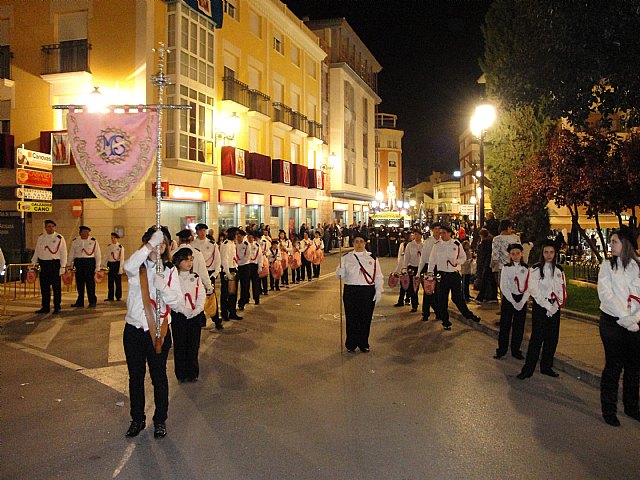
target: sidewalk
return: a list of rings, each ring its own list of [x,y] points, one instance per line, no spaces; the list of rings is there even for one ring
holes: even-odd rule
[[[598,388],[600,384],[600,378],[605,362],[604,351],[600,337],[598,324],[593,317],[586,316],[582,319],[572,318],[566,315],[561,316],[559,341],[555,357],[554,368]],[[495,303],[478,305],[472,302],[468,304],[471,311],[482,319],[479,324],[464,318],[455,307],[450,304],[450,313],[453,317],[469,326],[495,338],[497,348],[497,341],[499,329],[499,304]],[[531,308],[529,305],[525,327],[525,340],[522,347],[525,353],[531,330]],[[487,352],[487,355],[493,355],[495,351]],[[505,358],[511,358],[508,353]]]

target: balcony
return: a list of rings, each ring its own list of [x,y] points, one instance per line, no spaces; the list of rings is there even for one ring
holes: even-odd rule
[[[308,121],[306,116],[296,111],[291,111],[291,121],[292,119],[291,126],[293,127],[296,134],[301,137],[305,137],[308,136]]]
[[[309,127],[308,134],[309,132],[309,137],[322,141],[323,137],[322,132],[323,134],[323,128],[322,124],[319,123],[314,121],[309,121],[308,123]]]
[[[291,108],[279,102],[272,103],[273,108],[273,112],[272,117],[274,127],[276,127],[286,131],[291,131],[293,128],[293,123],[292,116],[293,112]]]
[[[12,54],[9,49],[8,45],[0,46],[0,101],[12,100],[12,107],[14,107],[15,97],[14,82],[11,78],[11,62]]]
[[[376,113],[376,128],[381,129],[397,129],[397,115],[390,114],[384,113]]]
[[[250,95],[248,86],[233,77],[224,76],[223,79],[224,90],[223,88],[223,104],[228,104],[231,109],[235,111],[247,112],[249,110],[250,102]]]
[[[89,51],[92,47],[86,39],[61,42],[60,44],[46,45],[42,47],[42,76],[47,75],[80,72],[85,72],[90,73],[89,64]]]
[[[249,89],[249,116],[263,117],[261,118],[265,120],[270,119],[270,97],[267,95],[257,90],[253,89]]]

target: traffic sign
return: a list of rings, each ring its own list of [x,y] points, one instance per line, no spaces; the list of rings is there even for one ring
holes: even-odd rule
[[[17,148],[17,163],[19,166],[44,170],[52,170],[52,156],[49,154],[33,151],[22,148]]]
[[[16,189],[16,197],[20,199],[31,200],[48,201],[52,201],[52,191],[48,190],[43,190],[31,188],[20,187]]]
[[[17,201],[17,210],[23,212],[37,212],[48,213],[52,212],[53,208],[52,203],[46,202],[39,202]]]
[[[16,171],[16,181],[18,185],[25,185],[33,187],[48,188],[52,188],[52,184],[53,176],[52,172],[46,172],[21,168],[17,168]]]

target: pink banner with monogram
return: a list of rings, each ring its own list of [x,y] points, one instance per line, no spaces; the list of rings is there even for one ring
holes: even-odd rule
[[[151,171],[156,152],[158,119],[157,112],[152,111],[133,113],[94,113],[69,111],[67,118],[69,142],[78,170],[95,195],[107,205],[113,208],[118,208],[127,202],[146,179]]]

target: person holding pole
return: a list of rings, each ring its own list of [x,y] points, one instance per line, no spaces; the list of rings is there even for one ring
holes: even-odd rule
[[[364,353],[369,351],[369,340],[370,328],[375,305],[380,301],[383,291],[384,279],[379,262],[375,256],[365,250],[367,239],[363,233],[357,233],[354,239],[354,250],[341,257],[341,261],[336,271],[336,276],[344,282],[343,300],[346,319],[346,335],[345,346],[348,352],[354,353],[357,347]]]
[[[45,233],[41,234],[38,238],[35,250],[31,262],[34,266],[39,263],[40,267],[41,308],[35,313],[47,313],[50,311],[51,289],[53,289],[54,314],[60,313],[61,307],[61,281],[60,276],[64,273],[67,260],[67,247],[64,237],[56,232],[56,223],[52,220],[47,219],[44,223]]]

